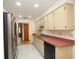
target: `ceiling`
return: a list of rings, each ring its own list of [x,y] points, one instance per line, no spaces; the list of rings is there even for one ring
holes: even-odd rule
[[[3,5],[4,9],[11,12],[17,17],[19,16],[17,15],[21,15],[27,18],[29,17],[27,16],[32,16],[32,19],[35,19],[39,16],[47,9],[53,5],[55,1],[56,1],[58,0],[3,0]],[[16,1],[17,1],[21,2],[21,6],[17,6],[16,3]],[[37,4],[35,3],[39,4],[39,7],[37,8],[34,7],[34,4]]]

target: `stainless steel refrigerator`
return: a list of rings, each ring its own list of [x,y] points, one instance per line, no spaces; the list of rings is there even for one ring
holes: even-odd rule
[[[4,36],[4,55],[5,59],[16,59],[17,49],[17,36],[13,36],[14,31],[13,30],[14,28],[16,33],[16,27],[15,29],[16,25],[15,27],[11,27],[15,24],[12,22],[16,19],[15,18],[12,13],[8,12],[3,12],[3,22]]]

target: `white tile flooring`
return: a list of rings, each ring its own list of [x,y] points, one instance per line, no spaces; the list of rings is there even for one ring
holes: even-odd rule
[[[43,59],[43,55],[42,57],[35,47],[31,44],[25,44],[27,45],[22,45],[18,46],[18,54],[17,59]]]

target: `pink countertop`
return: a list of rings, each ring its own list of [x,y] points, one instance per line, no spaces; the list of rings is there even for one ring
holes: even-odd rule
[[[61,38],[53,36],[51,36],[43,34],[41,36],[37,35],[39,34],[33,33],[33,37],[34,36],[41,39],[42,40],[56,47],[58,47],[69,46],[74,45],[75,41],[74,43],[74,40],[67,39],[65,38]]]

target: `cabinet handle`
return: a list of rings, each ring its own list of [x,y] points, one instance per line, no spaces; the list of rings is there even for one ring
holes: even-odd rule
[[[64,27],[67,28],[67,26]]]

